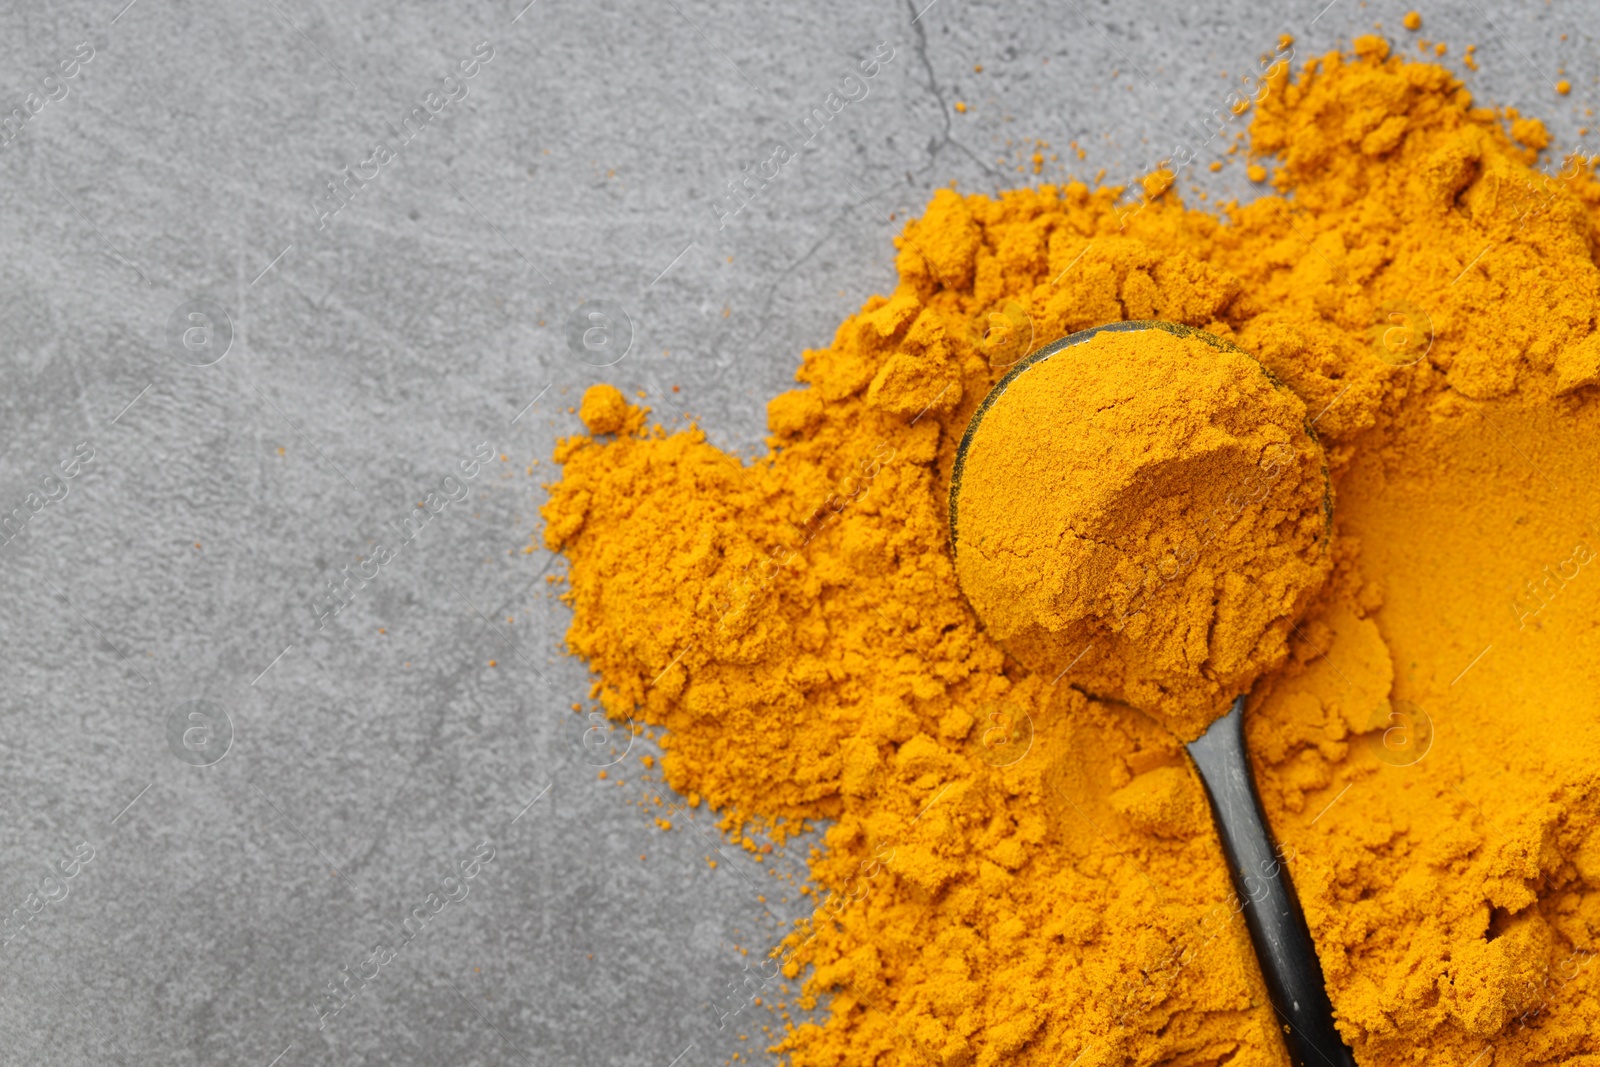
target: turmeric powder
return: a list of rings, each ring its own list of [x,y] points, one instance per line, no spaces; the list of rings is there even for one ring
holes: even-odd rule
[[[1321,451],[1306,429],[1305,405],[1236,347],[1197,331],[1154,325],[1136,332],[1100,331],[1069,348],[1021,364],[999,383],[974,417],[953,475],[952,534],[959,584],[991,635],[1027,665],[1097,695],[1121,699],[1163,721],[1184,740],[1192,740],[1265,670],[1284,660],[1290,629],[1330,569],[1327,553],[1328,494]]]
[[[1280,64],[1252,113],[1251,159],[1273,162],[1274,194],[1217,214],[1185,208],[1169,181],[1148,183],[1137,200],[1079,183],[968,197],[941,190],[898,240],[899,285],[844,321],[829,346],[804,352],[797,388],[769,403],[770,451],[748,464],[719,452],[697,431],[646,429],[644,411],[597,399],[592,430],[560,444],[543,537],[567,559],[573,615],[567,645],[591,664],[606,709],[661,727],[668,783],[706,798],[733,833],[751,821],[831,820],[810,872],[822,905],[773,952],[826,1021],[789,1027],[774,1049],[792,1064],[1283,1064],[1283,1052],[1196,778],[1172,729],[1145,714],[1018,663],[979,625],[956,580],[945,505],[956,445],[981,399],[1021,356],[1006,322],[1029,323],[1039,343],[1107,322],[1157,318],[1201,329],[1251,352],[1300,399],[1325,449],[1335,503],[1327,580],[1287,637],[1287,657],[1259,680],[1245,718],[1264,804],[1308,917],[1341,1031],[1362,1064],[1600,1064],[1600,715],[1600,571],[1594,565],[1600,502],[1600,184],[1581,158],[1551,176],[1533,168],[1546,137],[1536,120],[1482,108],[1444,67],[1390,57],[1385,41],[1367,36],[1292,73]],[[1026,752],[993,757],[994,723],[1031,723]]]

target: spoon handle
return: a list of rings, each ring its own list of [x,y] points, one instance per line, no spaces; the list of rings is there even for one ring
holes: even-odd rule
[[[1278,1015],[1290,1059],[1296,1067],[1354,1067],[1354,1059],[1335,1028],[1320,964],[1302,911],[1265,820],[1253,778],[1243,732],[1244,696],[1239,697],[1228,714],[1213,723],[1204,735],[1187,746],[1205,785],[1222,845],[1270,999]]]

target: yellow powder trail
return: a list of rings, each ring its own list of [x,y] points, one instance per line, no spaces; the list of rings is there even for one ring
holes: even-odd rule
[[[583,416],[594,433],[562,443],[543,538],[569,561],[570,649],[590,662],[606,709],[663,727],[667,781],[724,812],[724,825],[832,820],[810,872],[826,904],[778,950],[784,973],[805,982],[804,1005],[828,994],[826,1024],[793,1029],[779,1046],[792,1064],[1282,1064],[1282,1051],[1197,782],[1174,731],[1148,715],[1021,667],[977,623],[956,582],[945,506],[955,447],[977,404],[1020,354],[1004,323],[1031,322],[1036,345],[1103,322],[1156,318],[1199,328],[1249,351],[1298,397],[1325,446],[1335,503],[1328,578],[1258,685],[1246,719],[1264,801],[1309,918],[1341,1028],[1363,1064],[1600,1064],[1600,712],[1600,572],[1593,553],[1600,519],[1600,185],[1582,160],[1551,177],[1532,167],[1548,138],[1538,121],[1479,107],[1446,69],[1390,58],[1381,39],[1363,38],[1298,73],[1276,69],[1250,128],[1254,158],[1274,165],[1277,194],[1217,215],[1186,209],[1161,179],[1137,213],[1116,205],[1119,191],[1076,184],[966,197],[942,190],[899,242],[899,286],[842,323],[830,345],[804,353],[797,389],[771,400],[769,453],[742,468],[693,431],[666,435],[606,388],[591,392]],[[1032,747],[996,758],[994,725],[1029,721]]]

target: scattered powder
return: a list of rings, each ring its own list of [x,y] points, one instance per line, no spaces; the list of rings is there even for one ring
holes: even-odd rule
[[[1292,83],[1281,67],[1253,111],[1251,155],[1273,161],[1276,193],[1218,216],[1187,208],[1158,180],[1135,202],[1079,184],[965,198],[942,190],[898,240],[899,286],[842,323],[830,345],[804,353],[797,388],[769,403],[770,451],[743,465],[691,430],[667,435],[605,393],[584,407],[609,443],[576,436],[560,445],[543,536],[569,563],[570,649],[589,660],[605,708],[664,728],[666,783],[707,799],[732,835],[754,818],[782,832],[806,819],[832,820],[810,866],[818,911],[774,950],[783,974],[761,996],[778,1013],[777,982],[802,981],[795,1006],[827,1005],[823,1025],[784,1026],[777,1048],[793,1064],[1284,1064],[1284,1055],[1197,782],[1176,735],[1148,715],[1026,670],[981,629],[955,581],[945,506],[956,444],[983,395],[1031,348],[1102,322],[1158,318],[1203,329],[1250,352],[1303,401],[1326,452],[1335,502],[1329,579],[1289,638],[1287,659],[1258,682],[1246,722],[1264,802],[1318,945],[1339,1025],[1363,1065],[1600,1065],[1600,715],[1600,568],[1595,565],[1600,453],[1600,185],[1582,163],[1553,178],[1535,170],[1537,130],[1474,103],[1446,69],[1391,58],[1383,40],[1358,38],[1352,55],[1316,59]]]
[[[603,384],[592,387],[585,392],[578,415],[592,433],[605,434],[615,434],[621,432],[636,432],[644,423],[645,413],[629,405],[619,390],[612,386]]]

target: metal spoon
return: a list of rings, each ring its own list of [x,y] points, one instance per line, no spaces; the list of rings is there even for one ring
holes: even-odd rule
[[[1269,996],[1279,1017],[1286,1048],[1295,1067],[1354,1067],[1353,1057],[1336,1030],[1320,964],[1303,913],[1267,823],[1253,777],[1243,732],[1244,695],[1238,696],[1228,713],[1213,722],[1203,735],[1186,746],[1206,789],[1223,850]],[[958,450],[950,491],[952,550],[960,538],[955,509],[965,454],[984,415],[999,401],[1009,383],[1027,367],[1103,332],[1133,332],[1156,329],[1182,336],[1195,336],[1201,331],[1156,320],[1113,323],[1080,332],[1047,345],[1020,362],[993,388],[975,412]],[[1221,347],[1226,342],[1201,334]]]

